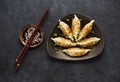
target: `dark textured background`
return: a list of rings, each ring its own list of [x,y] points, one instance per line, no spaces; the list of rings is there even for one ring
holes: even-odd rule
[[[0,82],[120,82],[120,45],[119,47],[120,41],[120,5],[120,0],[1,0],[0,3]],[[73,13],[73,12],[86,14],[96,20],[97,23],[104,33],[105,39],[105,47],[102,54],[99,56],[93,59],[85,61],[71,62],[62,61],[54,59],[48,56],[48,53],[46,47],[46,43],[48,36],[48,34],[58,20],[60,18],[68,14]],[[45,9],[49,4],[50,8],[49,14],[43,24],[42,27],[45,33],[45,39],[44,43],[40,46],[34,49],[29,50],[24,59],[24,63],[20,69],[16,74],[13,69],[13,65],[15,61],[15,57],[16,57],[23,46],[20,42],[19,39],[19,32],[22,27],[26,24],[32,23],[36,24],[39,20],[40,16]]]

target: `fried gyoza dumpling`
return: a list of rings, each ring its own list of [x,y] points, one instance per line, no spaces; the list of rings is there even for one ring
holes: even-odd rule
[[[75,47],[77,48],[72,47],[74,48],[70,48],[62,50],[62,51],[70,56],[76,56],[74,57],[78,56],[82,56],[86,54],[90,51],[92,50],[88,49],[80,48]]]
[[[71,39],[73,41],[74,40],[72,34],[72,32],[69,26],[69,25],[64,22],[60,20],[59,21],[59,25],[60,29],[65,37]]]
[[[92,37],[84,39],[79,42],[77,42],[78,45],[82,47],[87,47],[92,46],[96,44],[100,41],[100,38],[95,37]]]
[[[70,47],[78,45],[70,40],[60,37],[55,37],[57,38],[51,38],[54,42],[56,45],[63,47]]]
[[[89,23],[84,26],[79,35],[78,40],[79,41],[83,38],[85,38],[91,31],[93,26],[94,20],[91,20]]]
[[[96,37],[92,37],[90,38],[86,38],[82,40],[79,42],[77,42],[78,46],[85,47],[93,46],[93,45],[97,44],[100,40],[101,39]]]
[[[80,31],[81,24],[79,19],[75,14],[74,17],[72,21],[72,30],[73,36],[75,39],[76,42]]]

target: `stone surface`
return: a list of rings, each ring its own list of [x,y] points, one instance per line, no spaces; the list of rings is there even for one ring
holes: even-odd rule
[[[1,0],[0,5],[0,82],[119,82],[120,80],[120,45],[119,47],[120,41],[120,8],[120,1],[118,0]],[[48,36],[48,34],[60,17],[61,18],[67,14],[74,13],[72,12],[81,13],[87,15],[96,20],[96,22],[102,30],[104,32],[105,40],[105,47],[101,55],[93,59],[92,59],[85,61],[70,62],[57,60],[52,58],[48,56],[48,53],[46,48],[46,44]],[[18,72],[14,72],[13,66],[15,62],[15,57],[16,57],[23,46],[20,42],[19,39],[19,32],[22,27],[23,26],[30,23],[34,23],[34,24],[38,22],[41,15],[47,6],[49,6],[50,10],[48,15],[42,26],[43,29],[45,33],[45,39],[44,43],[40,46],[36,48],[32,49],[29,50],[24,59],[23,62],[22,66]]]

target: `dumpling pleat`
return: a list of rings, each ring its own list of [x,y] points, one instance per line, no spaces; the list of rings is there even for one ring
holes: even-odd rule
[[[85,38],[91,31],[93,26],[94,20],[91,20],[90,22],[83,27],[79,35],[78,40],[79,41],[83,38]]]
[[[76,41],[77,41],[80,30],[81,26],[81,23],[79,19],[75,14],[74,17],[72,21],[72,30],[73,36],[75,40]]]
[[[62,50],[63,52],[70,56],[75,56],[73,57],[82,56],[86,54],[90,51],[92,50],[88,49],[73,47],[75,48],[70,48]]]
[[[72,41],[62,37],[57,37],[55,38],[51,38],[52,41],[57,45],[63,47],[72,47],[77,45],[77,43],[72,42]]]
[[[60,20],[59,21],[59,25],[60,29],[65,37],[71,39],[73,41],[74,40],[72,34],[72,32],[69,26],[69,25],[64,22]]]
[[[77,42],[78,46],[85,47],[93,46],[93,45],[97,44],[100,40],[100,38],[95,37],[92,37],[84,39],[79,42]]]

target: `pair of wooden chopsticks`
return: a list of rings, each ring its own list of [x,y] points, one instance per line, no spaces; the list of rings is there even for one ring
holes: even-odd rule
[[[18,56],[16,58],[14,67],[16,71],[20,66],[22,61],[22,60],[25,54],[29,48],[32,41],[35,35],[39,29],[43,21],[43,20],[47,14],[49,9],[50,8],[46,8],[45,12],[44,13],[40,19],[39,23],[37,24],[35,29],[31,36],[24,47],[23,48],[20,52]]]

